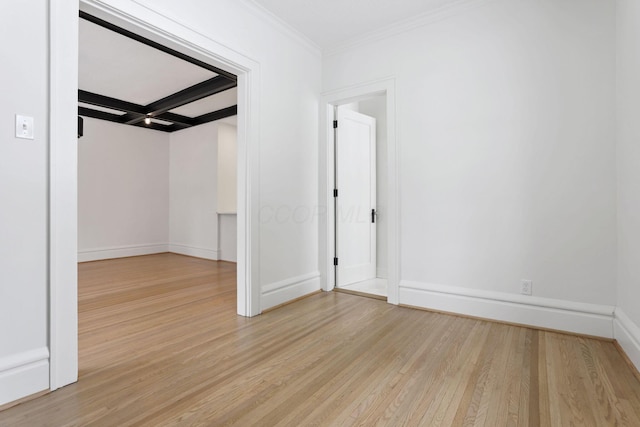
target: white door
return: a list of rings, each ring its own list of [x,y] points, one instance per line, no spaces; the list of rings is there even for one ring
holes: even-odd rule
[[[336,268],[336,285],[340,286],[376,278],[376,227],[375,220],[376,198],[376,119],[371,117],[338,107],[336,141],[336,186],[338,193],[336,200],[336,256],[338,264]]]

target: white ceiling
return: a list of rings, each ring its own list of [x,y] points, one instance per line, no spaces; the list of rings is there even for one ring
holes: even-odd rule
[[[456,3],[456,0],[308,0],[252,0],[272,13],[306,36],[324,50],[337,44],[362,35],[381,29],[397,22],[412,18],[418,15],[431,12],[450,3]]]

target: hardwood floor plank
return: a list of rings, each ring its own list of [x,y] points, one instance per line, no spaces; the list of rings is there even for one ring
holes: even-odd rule
[[[640,382],[611,342],[394,306],[378,300],[341,293],[319,293],[251,319],[236,316],[235,265],[170,254],[155,255],[86,263],[79,265],[79,382],[0,412],[0,426],[210,426],[215,425],[258,426],[532,426],[640,426]]]
[[[395,364],[388,370],[381,367],[380,377],[376,381],[368,382],[367,386],[360,395],[355,398],[348,408],[350,418],[353,423],[368,416],[371,420],[376,418],[376,410],[382,411],[386,408],[385,403],[391,401],[390,397],[402,377],[408,377],[407,383],[416,384],[415,396],[421,397],[405,404],[412,408],[400,414],[397,410],[395,418],[400,425],[415,422],[409,418],[418,414],[418,420],[427,408],[416,408],[420,405],[429,403],[435,392],[438,384],[442,383],[436,375],[443,374],[445,370],[435,369],[446,362],[445,353],[441,350],[446,347],[453,330],[456,326],[455,322],[437,321],[434,317],[430,323],[430,328],[420,328],[421,334],[413,337],[410,344],[406,346],[402,357],[397,359]]]
[[[525,357],[522,369],[523,373],[522,377],[520,406],[518,415],[522,425],[537,426],[544,425],[541,421],[541,413],[544,411],[540,401],[541,390],[540,377],[540,367],[539,356],[540,352],[539,345],[539,334],[537,330],[527,330],[526,337],[523,350]],[[542,388],[546,391],[548,390],[543,384]],[[524,422],[528,419],[528,423]]]
[[[438,416],[433,413],[447,403],[447,389],[452,389],[454,385],[459,395],[458,405],[448,405],[446,409],[457,409],[450,423],[460,425],[473,423],[477,415],[479,390],[482,391],[482,376],[484,372],[484,365],[482,361],[486,359],[487,353],[491,351],[490,347],[483,346],[492,331],[490,325],[480,323],[475,325],[476,331],[467,336],[462,335],[464,342],[472,347],[467,348],[463,347],[455,350],[456,358],[464,357],[456,360],[456,366],[451,366],[454,370],[438,368],[445,375],[440,381],[445,380],[442,387],[437,392],[442,397],[426,396],[424,403],[433,402],[427,408],[416,411],[421,414],[420,423],[426,423]],[[464,381],[468,378],[474,378],[474,381]],[[446,381],[450,376],[451,382]]]

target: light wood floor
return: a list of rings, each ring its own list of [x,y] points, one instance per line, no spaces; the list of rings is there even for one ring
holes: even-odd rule
[[[383,301],[338,293],[321,293],[249,320],[235,315],[235,265],[165,254],[80,264],[79,314],[80,382],[0,413],[0,426],[193,426],[202,425],[275,426],[407,425],[412,426],[600,426],[617,425],[640,426],[640,384],[613,344],[608,342],[392,306]]]

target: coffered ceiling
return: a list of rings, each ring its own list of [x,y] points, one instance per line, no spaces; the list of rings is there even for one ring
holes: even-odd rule
[[[237,87],[236,76],[162,46],[87,14],[81,12],[79,35],[79,115],[130,125],[170,132],[237,115]]]

